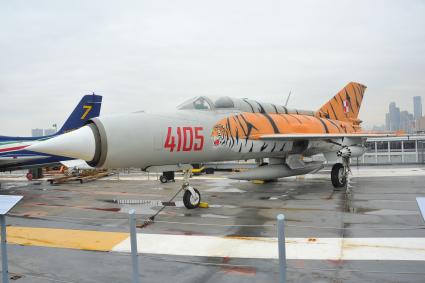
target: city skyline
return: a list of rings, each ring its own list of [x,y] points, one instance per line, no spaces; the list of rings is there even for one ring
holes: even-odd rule
[[[384,129],[388,131],[397,131],[401,130],[408,133],[412,133],[425,130],[421,128],[421,124],[420,121],[423,117],[422,112],[423,114],[422,97],[420,96],[413,96],[413,103],[412,112],[409,112],[409,110],[403,110],[399,107],[397,107],[397,103],[393,101],[389,104],[388,108],[388,112],[385,116],[385,123],[383,126],[375,125],[374,124],[373,129],[378,130]]]

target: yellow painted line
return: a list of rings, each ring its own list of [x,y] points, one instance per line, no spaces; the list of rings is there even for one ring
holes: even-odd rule
[[[31,246],[52,247],[59,248],[78,249],[82,250],[103,251],[111,251],[114,246],[115,246],[129,237],[128,233],[79,230],[45,228],[21,227],[9,226],[11,227],[7,227],[7,243],[12,244]]]

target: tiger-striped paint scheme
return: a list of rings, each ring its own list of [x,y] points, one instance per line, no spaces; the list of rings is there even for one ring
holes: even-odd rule
[[[301,134],[320,134],[324,135],[341,134],[361,134],[362,131],[359,125],[361,121],[357,118],[366,87],[357,83],[351,82],[319,110],[311,115],[272,113],[268,113],[264,111],[257,113],[241,113],[221,119],[214,127],[211,135],[216,146],[226,146],[235,151],[243,153],[254,152],[285,152],[285,146],[289,146],[287,142],[276,140],[261,140],[261,137],[268,136],[286,134],[294,135]]]

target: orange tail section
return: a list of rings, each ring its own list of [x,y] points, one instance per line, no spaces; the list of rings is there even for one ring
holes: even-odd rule
[[[330,100],[326,104],[321,107],[317,113],[321,117],[325,117],[334,120],[344,121],[353,123],[354,125],[358,125],[362,122],[358,118],[358,116],[366,87],[359,83],[354,82],[350,82]]]

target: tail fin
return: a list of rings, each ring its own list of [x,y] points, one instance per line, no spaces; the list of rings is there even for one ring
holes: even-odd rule
[[[319,109],[318,114],[322,117],[326,117],[330,119],[351,122],[354,124],[360,124],[361,122],[358,118],[358,116],[366,87],[359,83],[354,82],[350,82],[341,90],[330,100],[324,105]]]
[[[74,130],[83,126],[90,119],[99,116],[101,107],[102,100],[102,96],[96,95],[94,93],[91,95],[86,95],[82,98],[77,106],[73,111],[62,127],[57,134],[62,134]]]

